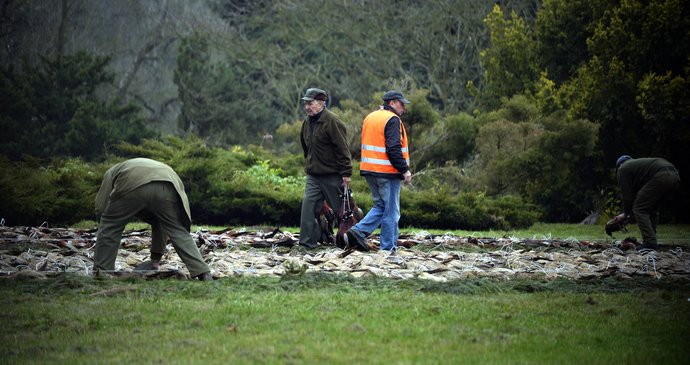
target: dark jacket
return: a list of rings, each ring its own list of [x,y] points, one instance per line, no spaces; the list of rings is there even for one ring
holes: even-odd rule
[[[329,110],[325,108],[322,112],[315,116],[314,130],[312,130],[309,116],[306,118],[302,125],[300,139],[304,154],[305,162],[304,172],[310,175],[321,175],[336,174],[342,176],[352,176],[352,170],[351,155],[346,139],[346,130],[344,125],[340,118]]]
[[[662,158],[639,158],[628,160],[621,165],[617,172],[617,177],[622,197],[624,212],[631,216],[634,203],[638,192],[656,173],[666,169],[671,169],[675,170],[674,166],[669,162]]]

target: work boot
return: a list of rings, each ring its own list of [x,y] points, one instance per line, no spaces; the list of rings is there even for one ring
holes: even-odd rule
[[[644,242],[643,244],[638,247],[638,251],[647,249],[650,250],[654,250],[658,249],[658,244],[654,243],[650,243]]]
[[[201,281],[213,281],[214,279],[210,272],[206,272],[193,277]]]
[[[142,263],[138,265],[133,269],[136,271],[158,271],[160,267],[160,261],[150,260]]]
[[[367,244],[365,238],[364,240],[360,238],[356,235],[350,231],[347,231],[345,235],[346,243],[347,241],[348,246],[352,247],[360,251],[364,251],[365,252],[370,250],[370,248]]]
[[[317,248],[320,247],[318,244],[310,243],[304,243],[300,242],[299,245],[301,247],[306,250],[312,250]]]

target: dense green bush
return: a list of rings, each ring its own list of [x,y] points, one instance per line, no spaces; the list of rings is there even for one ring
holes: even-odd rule
[[[95,218],[94,209],[94,199],[100,183],[104,169],[101,165],[90,164],[78,159],[63,160],[55,159],[46,166],[42,166],[38,160],[30,159],[15,163],[0,155],[0,218],[4,219],[6,225],[22,225],[37,226],[45,222],[50,225],[61,224],[68,224],[81,220]]]
[[[400,225],[427,228],[478,230],[528,227],[539,220],[540,214],[535,206],[527,203],[518,197],[510,196],[504,196],[496,198],[489,198],[482,193],[468,192],[453,193],[451,188],[447,186],[442,186],[437,189],[418,191],[405,189],[401,195],[401,205],[402,215]]]
[[[168,164],[179,174],[184,183],[189,198],[193,221],[199,224],[224,225],[228,224],[239,225],[271,224],[282,225],[299,225],[299,215],[303,190],[305,184],[302,171],[302,156],[287,154],[280,156],[273,155],[263,148],[256,146],[224,148],[206,146],[202,140],[193,135],[183,139],[169,136],[165,141],[147,140],[139,146],[124,143],[118,146],[120,153],[128,157],[149,157]]]
[[[212,224],[223,224],[227,221],[217,197],[223,195],[227,189],[227,184],[236,172],[245,170],[258,161],[257,157],[254,153],[240,147],[228,149],[206,146],[204,141],[193,135],[183,138],[169,136],[164,140],[146,140],[139,145],[123,143],[117,146],[118,153],[125,158],[144,157],[151,158],[170,165],[178,174],[183,182],[189,199],[193,222]]]
[[[270,167],[268,161],[262,161],[244,171],[237,171],[215,198],[215,204],[211,204],[210,208],[214,214],[225,219],[227,223],[238,224],[251,224],[270,223],[280,225],[299,225],[299,221],[301,201],[305,183],[304,177],[281,177],[278,169]]]
[[[78,159],[54,160],[47,164],[33,158],[17,163],[0,157],[0,193],[4,197],[0,203],[0,215],[9,225],[72,224],[82,220],[94,220],[94,200],[104,172],[113,164],[133,157],[147,157],[169,164],[181,177],[190,200],[194,224],[225,225],[246,225],[269,224],[298,227],[305,179],[301,170],[302,156],[287,154],[278,157],[257,146],[230,148],[207,147],[201,139],[191,136],[184,139],[170,137],[164,140],[146,140],[138,145],[120,143],[107,163],[88,163]],[[435,174],[416,186],[403,188],[401,225],[446,229],[503,229],[529,226],[540,217],[533,207],[516,197],[488,198],[481,193],[461,192],[440,182]],[[358,165],[355,160],[351,188],[360,207],[366,212],[372,207],[371,195],[365,179],[358,174]],[[457,168],[447,167],[449,173]]]

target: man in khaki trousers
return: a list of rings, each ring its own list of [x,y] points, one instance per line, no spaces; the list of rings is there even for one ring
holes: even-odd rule
[[[213,280],[209,267],[204,261],[190,234],[191,216],[188,199],[181,180],[171,167],[160,162],[144,158],[135,158],[117,164],[107,170],[96,198],[95,211],[100,217],[94,260],[94,270],[113,271],[124,227],[135,216],[151,224],[152,232],[151,261],[147,267],[156,270],[164,253],[167,238],[169,238],[178,255],[188,268],[191,276],[200,280]]]
[[[624,212],[614,218],[615,221],[635,220],[637,224],[643,239],[642,245],[637,249],[658,249],[656,230],[659,216],[658,212],[660,204],[665,200],[673,196],[680,186],[680,177],[678,172],[672,164],[663,158],[633,158],[627,155],[623,155],[616,160],[617,178],[621,190]]]

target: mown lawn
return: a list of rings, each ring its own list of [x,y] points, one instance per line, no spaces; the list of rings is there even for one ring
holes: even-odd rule
[[[191,281],[127,279],[103,279],[64,274],[42,280],[0,278],[0,318],[4,326],[0,334],[0,364],[395,364],[687,364],[690,357],[690,280],[672,281],[667,279],[605,280],[578,282],[563,280],[541,281],[499,281],[482,279],[449,283],[435,283],[419,280],[398,281],[378,278],[356,279],[345,276],[319,274],[273,278],[227,278],[208,283]]]

